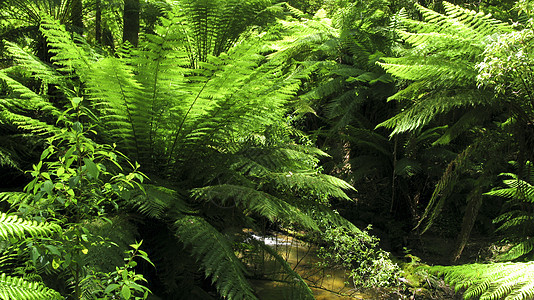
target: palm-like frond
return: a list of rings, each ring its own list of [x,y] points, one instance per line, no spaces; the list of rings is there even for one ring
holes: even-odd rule
[[[39,282],[31,282],[21,278],[9,276],[4,273],[0,274],[0,299],[16,300],[21,299],[25,300],[52,299],[64,299],[61,295],[55,291],[48,288]],[[52,223],[31,221],[22,219],[15,215],[10,215],[0,212],[0,237],[6,240],[13,238],[22,239],[29,235],[33,237],[41,236],[45,236],[61,230],[59,225]]]
[[[18,205],[24,203],[30,199],[32,197],[27,194],[22,192],[3,192],[1,193],[0,194],[0,201],[5,201],[9,203],[9,204],[13,206]]]
[[[90,64],[95,61],[95,55],[90,49],[83,39],[77,39],[77,44],[70,33],[65,30],[65,26],[61,24],[58,20],[53,19],[47,15],[42,15],[42,21],[40,25],[41,31],[45,37],[48,45],[50,47],[49,51],[53,56],[52,60],[56,65],[60,66],[59,71],[63,71],[69,73],[74,72],[83,80],[89,73]]]
[[[3,149],[0,145],[0,167],[9,167],[17,169],[20,169],[16,160],[12,158],[12,154],[6,149]]]
[[[71,1],[40,0],[35,1],[25,0],[5,0],[0,3],[5,11],[1,16],[7,19],[12,19],[24,22],[24,25],[31,25],[35,26],[39,24],[43,13],[50,15],[57,19],[62,21],[62,23],[66,23],[70,21],[71,6],[69,5]]]
[[[314,220],[296,207],[267,193],[255,189],[242,186],[223,185],[211,186],[198,189],[193,191],[196,196],[203,201],[210,201],[219,200],[223,206],[236,205],[241,208],[246,212],[250,211],[266,218],[273,222],[286,223],[287,225],[296,224],[303,226],[308,229],[317,230],[318,226]]]
[[[133,78],[133,72],[129,66],[116,58],[109,57],[98,61],[92,65],[88,87],[91,96],[91,101],[95,108],[100,114],[101,126],[103,130],[107,131],[124,152],[131,154],[131,157],[140,160],[147,156],[146,149],[147,145],[143,145],[142,138],[148,135],[146,128],[148,128],[148,114],[142,115],[138,112],[147,111],[147,101],[139,101],[142,97],[140,84]]]

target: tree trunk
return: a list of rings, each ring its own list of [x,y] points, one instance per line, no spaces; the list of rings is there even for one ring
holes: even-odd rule
[[[123,42],[129,41],[133,46],[138,46],[139,21],[139,17],[140,5],[139,0],[125,0],[124,6],[123,19]]]
[[[83,10],[82,0],[73,0],[71,3],[71,27],[72,25],[71,31],[74,32],[81,34],[83,33],[84,26],[83,23],[83,15],[82,8]]]
[[[96,7],[95,26],[95,40],[97,44],[101,44],[102,38],[101,19],[101,0],[96,0]]]

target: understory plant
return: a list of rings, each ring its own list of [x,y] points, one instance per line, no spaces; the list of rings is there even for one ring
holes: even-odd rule
[[[146,299],[149,290],[137,282],[144,281],[144,277],[133,270],[136,263],[133,259],[138,257],[150,262],[145,252],[139,249],[141,243],[133,245],[135,252],[128,252],[122,244],[127,243],[127,239],[110,241],[111,234],[95,234],[95,228],[99,226],[113,225],[112,219],[121,220],[119,206],[123,206],[134,194],[143,194],[141,184],[145,177],[122,155],[110,146],[97,144],[86,136],[92,131],[84,127],[82,120],[87,117],[88,110],[81,105],[81,98],[71,98],[70,106],[58,121],[66,126],[48,139],[49,146],[43,151],[40,161],[29,172],[33,178],[25,187],[23,192],[0,192],[0,199],[8,203],[11,209],[28,221],[22,222],[13,217],[8,217],[7,222],[13,222],[16,230],[2,226],[0,230],[4,235],[2,254],[7,260],[1,268],[6,268],[8,264],[11,270],[34,282],[36,290],[44,293],[49,290],[38,288],[37,282],[54,289],[54,297],[72,297],[76,299],[91,299],[121,296],[125,299]],[[24,229],[33,235],[43,235],[53,230],[54,235],[44,236],[39,239],[23,239],[18,241],[7,238],[8,234],[22,238]],[[51,299],[49,295],[44,294],[34,298],[26,298],[22,295],[10,296],[4,299]],[[102,275],[99,280],[88,281],[87,277],[96,272]],[[107,258],[120,261],[114,266],[105,265]],[[124,251],[129,257],[123,262]],[[121,287],[117,292],[115,286]],[[123,168],[123,163],[129,166]]]
[[[340,267],[346,270],[355,288],[368,288],[391,287],[398,285],[398,278],[401,272],[399,266],[392,261],[389,253],[379,248],[379,239],[371,235],[367,231],[362,231],[358,233],[351,232],[342,227],[336,226],[328,226],[325,230],[321,237],[325,244],[318,249],[318,256],[324,260],[317,267]]]

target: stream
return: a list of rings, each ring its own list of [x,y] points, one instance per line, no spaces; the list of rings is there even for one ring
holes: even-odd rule
[[[378,299],[380,296],[367,292],[365,293],[354,291],[344,269],[320,268],[316,265],[320,260],[316,254],[317,247],[283,234],[276,234],[272,236],[262,236],[251,234],[253,239],[263,242],[268,246],[272,248],[287,261],[294,271],[298,273],[306,282],[312,290],[316,298],[320,300],[327,300]],[[261,300],[268,300],[296,299],[293,293],[292,285],[287,282],[287,276],[281,270],[280,264],[275,261],[271,256],[263,253],[262,257],[256,258],[254,274],[263,274],[262,279],[250,280]]]

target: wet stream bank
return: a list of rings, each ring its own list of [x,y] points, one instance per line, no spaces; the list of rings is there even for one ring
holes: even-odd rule
[[[264,236],[252,235],[253,238],[264,243],[276,251],[291,267],[296,272],[302,277],[311,289],[316,299],[327,300],[376,299],[382,298],[377,294],[370,292],[365,292],[355,291],[345,270],[320,267],[317,265],[320,261],[316,254],[317,247],[287,235],[280,234],[276,234],[271,236]],[[262,274],[262,278],[251,281],[260,299],[267,300],[296,299],[294,294],[293,284],[288,283],[287,275],[284,274],[279,264],[271,257],[266,252],[256,259],[254,273]]]

